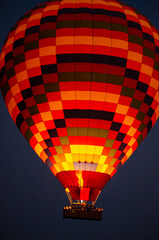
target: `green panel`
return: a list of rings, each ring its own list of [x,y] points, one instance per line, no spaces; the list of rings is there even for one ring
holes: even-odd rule
[[[145,128],[146,127],[145,124],[141,123],[141,124],[138,129],[141,133]]]
[[[14,75],[15,77],[15,70],[16,69],[12,68],[8,70],[7,73],[7,78],[9,79],[13,77]]]
[[[139,146],[143,140],[143,138],[142,133],[138,138],[137,140],[138,144]]]
[[[130,106],[131,107],[132,107],[136,109],[140,109],[142,104],[142,102],[138,100],[133,98],[131,103]]]
[[[78,132],[77,133],[77,128],[67,128],[67,132],[68,136],[77,136]]]
[[[97,73],[93,72],[92,75],[92,81],[94,82],[98,82],[107,83],[108,81],[109,75],[104,73]]]
[[[44,85],[45,87],[45,91],[48,92],[56,92],[60,91],[59,83],[58,82],[56,83],[49,83]]]
[[[117,85],[123,85],[124,77],[123,76],[113,75],[109,75],[108,79],[108,83],[114,84]]]
[[[129,42],[138,44],[139,45],[143,46],[143,39],[135,35],[129,35]]]
[[[62,145],[69,145],[69,141],[68,137],[59,137],[61,144]]]
[[[110,163],[110,164],[108,165],[113,166],[117,160],[116,158],[113,158]]]
[[[39,113],[38,107],[35,105],[33,106],[28,108],[28,110],[31,116],[35,115]]]
[[[159,62],[155,61],[154,68],[155,70],[159,72]]]
[[[75,72],[75,80],[78,81],[83,81],[86,82],[84,81],[88,82],[92,80],[92,73],[90,72]]]
[[[143,55],[144,55],[153,59],[155,59],[155,52],[152,50],[148,48],[145,48],[144,46],[143,51]]]
[[[33,134],[30,129],[26,129],[28,130],[26,131],[24,136],[28,143],[30,142],[30,140],[33,136]]]
[[[117,149],[111,149],[108,155],[108,156],[113,157],[114,157],[115,153],[116,155]]]
[[[74,28],[93,28],[93,21],[83,20],[78,20],[80,21],[76,20],[74,23]]]
[[[16,65],[20,63],[25,62],[25,55],[23,54],[21,54],[15,57],[14,58],[14,64]]]
[[[35,124],[32,118],[30,117],[26,119],[26,122],[29,127],[33,126]],[[32,113],[31,115],[33,115]]]
[[[62,146],[55,146],[55,148],[57,152],[57,154],[63,154],[63,150]]]
[[[47,31],[43,31],[39,33],[39,39],[50,38],[56,37],[56,30],[45,30]]]
[[[10,87],[8,83],[8,82],[3,86],[2,91],[2,93],[4,100],[7,93],[10,89]]]
[[[140,111],[139,111],[136,117],[136,119],[141,120],[139,121],[143,121],[146,115],[146,114]]]
[[[110,130],[103,129],[99,129],[98,137],[105,138],[107,138],[109,131]]]
[[[124,25],[120,24],[112,23],[111,26],[111,30],[113,31],[117,31],[121,32],[128,33],[128,27]]]
[[[34,42],[30,42],[26,44],[25,45],[25,52],[28,51],[36,49],[40,48],[39,47],[39,41],[32,41]]]
[[[111,26],[110,23],[103,21],[95,21],[94,24],[94,28],[99,29],[97,28],[102,29],[106,29],[111,30]]]
[[[59,82],[67,82],[74,81],[75,77],[75,76],[74,72],[66,72],[68,73],[64,72],[62,73],[58,73]]]
[[[57,29],[60,29],[63,28],[61,29],[66,28],[74,28],[74,23],[75,25],[74,21],[68,21],[64,20],[66,21],[57,21],[56,26]]]
[[[87,136],[88,134],[88,128],[77,128],[77,132],[78,136]]]
[[[121,94],[121,95],[129,97],[133,97],[135,92],[135,89],[130,88],[126,87],[122,87]]]
[[[89,128],[88,131],[88,136],[94,137],[98,137],[99,131],[99,129],[97,128]]]
[[[48,102],[47,98],[45,94],[41,94],[41,95],[34,96],[36,103],[39,104],[43,103]]]
[[[115,140],[109,139],[107,139],[105,145],[105,147],[107,147],[111,148],[113,145]]]

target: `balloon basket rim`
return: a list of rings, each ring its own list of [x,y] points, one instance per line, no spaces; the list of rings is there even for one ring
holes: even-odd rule
[[[102,220],[103,211],[104,210],[100,208],[96,208],[95,205],[91,204],[79,203],[74,203],[69,206],[65,206],[63,210],[63,218],[77,219],[90,220],[94,220],[98,221]]]

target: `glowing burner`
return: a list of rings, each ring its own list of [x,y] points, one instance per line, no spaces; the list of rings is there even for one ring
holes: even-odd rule
[[[78,183],[79,187],[83,187],[84,183],[84,181],[82,175],[82,171],[78,171],[76,174],[76,175],[78,179]]]

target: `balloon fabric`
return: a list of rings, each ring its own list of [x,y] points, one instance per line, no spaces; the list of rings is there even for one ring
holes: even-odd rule
[[[159,33],[146,17],[136,10],[119,1],[111,0],[60,0],[56,1],[48,1],[39,5],[24,15],[13,27],[7,37],[0,55],[0,86],[6,106],[13,120],[25,138],[38,155],[62,184],[71,202],[76,201],[90,201],[95,202],[102,189],[142,142],[157,120],[159,113]]]

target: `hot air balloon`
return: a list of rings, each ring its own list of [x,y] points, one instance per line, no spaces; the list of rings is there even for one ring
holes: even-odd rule
[[[39,5],[27,13],[13,26],[6,39],[0,55],[0,85],[3,97],[8,110],[14,122],[27,141],[60,182],[64,188],[72,206],[64,207],[64,217],[102,219],[102,210],[95,208],[95,203],[102,189],[142,142],[155,123],[159,115],[159,33],[149,20],[138,11],[122,2],[114,0],[52,0]]]

